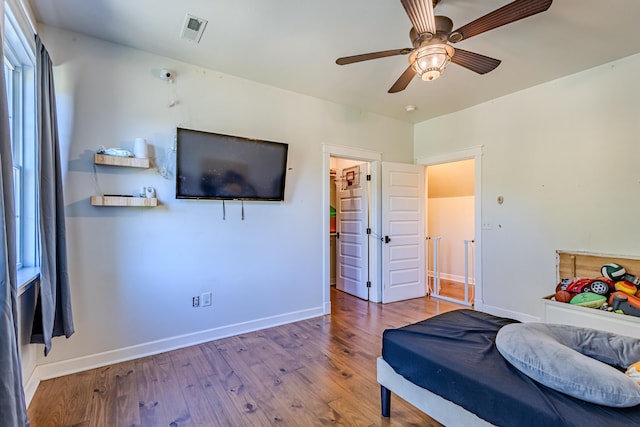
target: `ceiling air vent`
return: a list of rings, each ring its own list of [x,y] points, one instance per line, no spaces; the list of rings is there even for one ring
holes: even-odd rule
[[[181,34],[182,38],[199,43],[205,28],[208,21],[204,19],[193,16],[194,15],[187,14],[186,17]]]

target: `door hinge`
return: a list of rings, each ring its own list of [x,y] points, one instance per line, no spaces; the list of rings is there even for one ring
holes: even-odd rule
[[[371,281],[367,281],[366,283],[366,287],[369,288],[371,288],[372,284],[371,285]]]
[[[366,181],[371,181],[371,176],[372,175],[368,174],[366,176]]]
[[[366,234],[369,235],[371,234],[371,228],[367,228],[366,230]]]

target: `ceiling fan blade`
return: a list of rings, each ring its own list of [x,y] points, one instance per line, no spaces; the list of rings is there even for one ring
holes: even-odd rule
[[[351,56],[339,58],[335,61],[339,65],[345,65],[358,62],[380,58],[398,55],[404,55],[409,53],[413,50],[409,48],[405,48],[403,49],[399,49],[383,51],[370,53]]]
[[[400,0],[414,28],[418,34],[429,33],[435,35],[436,33],[436,29],[433,5],[433,0]]]
[[[411,64],[403,73],[388,91],[388,93],[396,93],[401,91],[405,89],[413,78],[416,73]]]
[[[454,43],[516,21],[545,11],[551,6],[553,0],[516,0],[477,19],[452,32],[449,37],[449,41]]]
[[[450,61],[479,74],[485,74],[495,69],[501,62],[500,60],[476,53],[460,49],[455,49],[455,52]]]

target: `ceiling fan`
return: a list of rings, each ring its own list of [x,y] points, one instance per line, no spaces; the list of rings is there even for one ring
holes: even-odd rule
[[[500,60],[465,50],[454,48],[448,43],[456,43],[482,33],[547,10],[552,5],[552,0],[516,0],[481,17],[453,31],[453,21],[445,16],[434,16],[434,7],[442,0],[400,0],[413,26],[409,34],[414,48],[407,48],[382,51],[339,58],[335,61],[339,66],[374,59],[399,55],[409,55],[409,66],[388,91],[394,93],[404,90],[416,74],[424,80],[429,81],[438,78],[450,61],[477,73],[484,74],[493,70],[500,64]]]

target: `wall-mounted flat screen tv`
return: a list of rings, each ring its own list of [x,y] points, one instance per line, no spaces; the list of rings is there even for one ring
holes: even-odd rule
[[[209,199],[226,200],[283,201],[287,166],[288,144],[181,128],[177,128],[176,167],[176,199]]]

